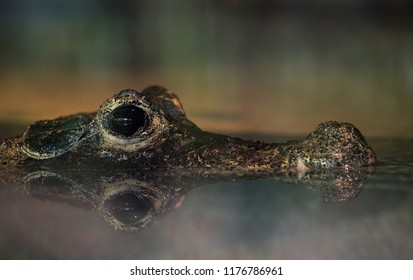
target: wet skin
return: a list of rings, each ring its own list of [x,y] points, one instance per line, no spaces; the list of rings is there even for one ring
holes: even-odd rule
[[[115,169],[132,169],[138,171],[162,170],[171,174],[184,173],[194,173],[206,177],[212,176],[225,177],[248,177],[287,174],[301,174],[328,169],[353,169],[371,165],[377,161],[375,154],[357,128],[351,124],[331,121],[318,125],[316,130],[300,141],[279,144],[248,141],[237,138],[205,132],[187,119],[181,104],[175,94],[160,86],[152,86],[145,89],[140,93],[130,89],[122,91],[103,103],[97,112],[73,115],[48,121],[39,121],[29,126],[22,136],[7,139],[0,145],[0,162],[4,167],[39,167],[48,168],[57,166],[83,168],[101,167]]]

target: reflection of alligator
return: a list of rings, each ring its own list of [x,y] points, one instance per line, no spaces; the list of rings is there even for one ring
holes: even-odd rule
[[[228,180],[228,178],[209,178],[165,173],[146,172],[141,173],[130,170],[115,171],[94,169],[84,170],[70,170],[64,169],[31,171],[26,173],[22,168],[6,175],[0,173],[3,178],[13,178],[13,184],[21,185],[25,193],[38,199],[57,202],[64,202],[80,208],[89,209],[98,209],[106,221],[117,229],[128,231],[135,231],[146,227],[165,213],[178,208],[183,201],[187,192],[196,187],[217,182]],[[270,178],[279,181],[294,183],[304,183],[325,202],[345,202],[357,196],[360,192],[364,183],[368,180],[370,173],[375,171],[371,168],[359,168],[355,170],[349,169],[327,169],[322,172],[312,172],[299,177],[282,176]],[[251,188],[252,193],[255,188]]]
[[[187,119],[177,96],[162,87],[154,86],[145,89],[141,94],[133,90],[125,90],[103,103],[97,113],[79,114],[48,121],[40,121],[31,125],[22,136],[7,139],[0,145],[0,173],[2,181],[24,186],[31,195],[44,199],[61,200],[89,208],[99,208],[107,219],[117,228],[134,230],[143,227],[154,217],[180,204],[186,192],[193,187],[217,180],[229,180],[239,178],[276,178],[281,180],[307,182],[327,201],[344,200],[356,196],[367,176],[366,167],[376,162],[376,156],[357,128],[350,124],[330,121],[321,124],[303,140],[278,144],[270,144],[214,134],[203,131]]]

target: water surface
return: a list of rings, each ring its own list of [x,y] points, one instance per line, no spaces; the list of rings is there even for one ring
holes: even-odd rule
[[[328,199],[323,193],[323,185],[267,179],[251,179],[220,181],[199,181],[189,183],[184,179],[176,180],[157,176],[139,177],[140,188],[147,188],[140,198],[142,204],[136,205],[113,199],[108,211],[127,223],[131,217],[126,210],[134,208],[133,218],[153,206],[157,209],[143,229],[125,230],[103,211],[99,199],[103,192],[110,193],[136,181],[127,174],[121,174],[118,181],[117,175],[106,176],[105,183],[110,182],[109,186],[101,187],[92,173],[62,172],[57,176],[54,172],[32,174],[24,179],[31,184],[24,186],[0,184],[0,258],[5,259],[328,259],[412,259],[413,253],[413,139],[368,139],[381,161],[368,176],[364,184],[357,185],[356,191],[344,199]],[[145,198],[154,196],[162,197],[165,202],[150,206]],[[2,131],[1,139],[21,129],[15,126]],[[281,137],[269,136],[265,141],[280,141]],[[172,184],[170,188],[158,184],[166,181]]]

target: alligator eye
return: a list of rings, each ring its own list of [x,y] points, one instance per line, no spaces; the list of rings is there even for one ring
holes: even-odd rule
[[[116,108],[109,114],[107,123],[110,130],[115,133],[127,137],[134,135],[138,131],[142,132],[148,127],[149,117],[144,110],[133,105],[124,105]]]
[[[162,109],[158,104],[137,92],[132,90],[124,90],[112,98],[107,100],[102,104],[100,109],[95,116],[95,120],[94,124],[98,126],[98,135],[101,140],[101,147],[105,150],[120,150],[130,152],[134,152],[147,146],[154,145],[167,127],[165,126],[168,122]]]

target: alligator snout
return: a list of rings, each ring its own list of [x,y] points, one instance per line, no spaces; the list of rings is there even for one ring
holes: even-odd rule
[[[197,139],[209,139],[196,147],[191,147],[190,151],[186,153],[185,165],[189,167],[193,166],[197,168],[209,169],[209,173],[236,172],[240,174],[256,173],[277,174],[305,173],[319,169],[344,168],[358,168],[370,165],[378,161],[375,154],[358,129],[353,124],[328,121],[319,125],[316,130],[300,141],[281,143],[269,143],[246,141],[241,139],[218,135],[207,134],[207,136],[199,135]]]
[[[333,121],[329,121],[319,124],[315,131],[309,134],[306,138],[301,141],[299,154],[304,163],[309,165],[312,168],[338,168],[342,167],[346,168],[367,166],[377,162],[377,158],[372,149],[358,129],[353,125],[349,123],[342,123]]]

